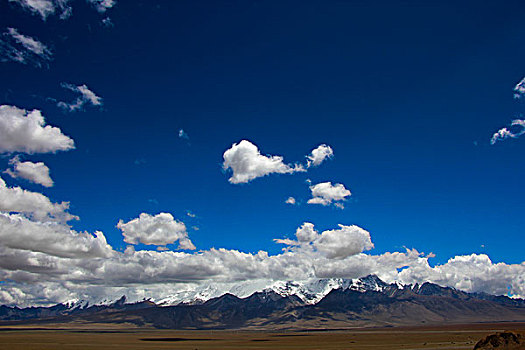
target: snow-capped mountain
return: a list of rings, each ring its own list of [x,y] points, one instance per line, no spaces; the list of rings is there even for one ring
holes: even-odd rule
[[[185,329],[231,329],[254,326],[258,329],[324,328],[352,327],[368,325],[418,325],[424,323],[516,321],[525,319],[525,300],[478,293],[469,293],[427,282],[421,284],[403,286],[397,283],[389,284],[372,275],[358,279],[312,279],[305,281],[247,281],[232,285],[217,283],[194,289],[189,288],[154,302],[150,299],[129,302],[125,296],[112,300],[90,304],[83,300],[75,300],[47,307],[30,307],[24,308],[0,306],[0,322],[30,322],[37,319],[43,322],[68,322],[72,320],[100,323],[121,323],[125,320],[139,326],[149,325],[160,328]]]
[[[78,309],[81,310],[86,308],[91,304],[87,301],[82,299],[73,299],[62,303],[66,308],[70,310],[74,310]]]
[[[314,305],[322,299],[334,289],[351,290],[363,292],[368,291],[376,291],[381,292],[387,287],[392,286],[387,284],[374,275],[370,275],[362,278],[356,279],[333,278],[325,279],[311,279],[303,281],[282,281],[260,280],[231,285],[213,284],[191,290],[182,291],[156,301],[157,305],[162,306],[171,306],[180,304],[197,305],[227,293],[234,295],[240,298],[244,298],[256,292],[265,292],[272,291],[283,297],[291,296],[295,296],[308,305]]]

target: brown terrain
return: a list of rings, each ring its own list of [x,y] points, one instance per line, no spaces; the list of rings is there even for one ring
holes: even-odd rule
[[[525,300],[479,293],[473,294],[429,283],[401,288],[383,282],[373,275],[362,279],[373,287],[364,290],[334,289],[314,305],[307,305],[296,296],[282,296],[272,291],[257,292],[243,299],[227,293],[199,304],[181,304],[163,307],[147,300],[127,304],[125,296],[108,305],[95,305],[77,308],[62,304],[46,307],[33,307],[23,308],[0,306],[0,350],[33,349],[192,349],[423,349],[525,350]],[[377,292],[373,286],[381,286]]]
[[[268,331],[164,330],[141,328],[128,324],[89,324],[75,323],[67,324],[25,325],[16,327],[0,326],[0,349],[12,350],[23,349],[55,350],[70,349],[128,349],[132,350],[145,349],[234,349],[415,349],[472,349],[481,341],[489,339],[488,347],[477,347],[481,349],[524,349],[524,345],[511,347],[491,346],[489,336],[508,331],[523,338],[525,334],[525,323],[505,322],[507,323],[484,323],[435,326],[368,328],[358,328],[341,330],[272,332]],[[503,344],[500,337],[495,343]]]

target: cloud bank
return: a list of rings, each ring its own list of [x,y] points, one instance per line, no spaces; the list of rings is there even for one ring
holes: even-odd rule
[[[1,214],[0,219],[0,279],[10,281],[4,284],[0,296],[0,304],[16,304],[20,305],[49,304],[74,299],[99,300],[109,297],[118,297],[125,293],[132,300],[139,300],[145,297],[158,299],[166,296],[168,290],[186,290],[208,285],[223,284],[231,287],[252,281],[303,280],[314,278],[330,278],[334,277],[355,278],[373,273],[388,282],[414,283],[428,281],[472,292],[481,291],[497,294],[505,294],[509,291],[516,295],[525,296],[525,263],[519,264],[493,263],[485,254],[474,254],[453,257],[445,264],[430,267],[428,260],[433,255],[425,256],[414,249],[401,252],[389,252],[378,255],[364,253],[374,247],[370,235],[366,230],[354,225],[340,225],[337,229],[325,230],[320,235],[312,223],[305,223],[297,229],[295,239],[278,239],[277,243],[283,243],[287,246],[281,254],[271,255],[264,251],[256,253],[246,253],[235,250],[213,248],[192,253],[168,251],[137,251],[130,246],[125,252],[114,251],[106,242],[103,234],[98,232],[94,235],[76,232],[59,223],[45,223],[33,222],[16,214]],[[15,229],[22,232],[20,238],[12,233]]]
[[[4,180],[0,177],[0,212],[13,213],[19,213],[24,215],[29,218],[32,218],[38,221],[56,221],[65,222],[79,218],[68,213],[69,206],[69,202],[54,203],[47,197],[40,193],[28,191],[18,187],[11,187],[7,186]]]

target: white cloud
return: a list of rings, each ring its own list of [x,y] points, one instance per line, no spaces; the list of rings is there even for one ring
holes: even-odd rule
[[[334,184],[333,186],[331,182],[323,182],[325,183],[320,183],[310,186],[310,189],[312,193],[312,198],[308,200],[307,204],[320,204],[325,206],[333,204],[343,209],[343,205],[341,202],[346,200],[346,197],[350,196],[351,192],[345,188],[344,184]]]
[[[98,12],[103,13],[107,11],[109,9],[116,5],[116,1],[114,0],[87,0],[88,2],[89,3],[90,3],[95,7]]]
[[[510,138],[516,138],[524,134],[525,134],[525,120],[517,119],[512,121],[509,129],[505,127],[501,129],[494,133],[491,139],[491,144],[494,145],[497,141],[501,141]]]
[[[363,253],[373,247],[368,231],[356,226],[339,225],[337,229],[324,231],[320,235],[311,223],[304,223],[296,232],[297,241],[289,240],[290,248],[281,254],[270,255],[266,252],[248,253],[225,249],[212,249],[193,253],[166,251],[137,251],[131,246],[124,252],[113,251],[98,232],[96,238],[88,234],[69,231],[66,226],[53,223],[33,223],[17,215],[0,215],[0,279],[9,282],[3,283],[0,303],[24,305],[47,304],[73,299],[98,300],[126,295],[132,300],[166,297],[166,291],[171,290],[187,291],[205,286],[215,288],[214,293],[234,289],[241,283],[265,286],[268,281],[291,280],[303,280],[311,278],[357,278],[373,273],[388,282],[417,283],[428,281],[472,292],[481,291],[498,294],[512,293],[518,296],[525,296],[525,262],[521,264],[494,263],[485,255],[476,254],[452,257],[447,263],[431,267],[428,261],[433,255],[424,256],[414,249],[403,252],[389,252],[377,255]],[[22,237],[12,233],[21,229]]]
[[[61,221],[65,222],[79,218],[68,213],[69,206],[69,202],[56,203],[52,203],[49,198],[40,193],[28,191],[18,187],[8,187],[3,179],[0,177],[0,211],[11,213],[21,213],[28,217],[41,221]]]
[[[36,110],[29,112],[14,106],[2,105],[0,108],[0,153],[11,152],[23,152],[31,154],[36,153],[44,153],[69,150],[74,148],[74,143],[72,139],[62,133],[59,128],[45,125],[45,121],[40,111]]]
[[[46,46],[37,40],[31,37],[21,34],[14,28],[8,28],[8,32],[16,41],[22,45],[28,50],[39,56],[44,57],[49,56],[50,53]]]
[[[9,161],[13,168],[11,169],[7,169],[5,172],[14,178],[22,178],[34,183],[39,184],[45,187],[52,187],[54,183],[49,174],[49,169],[43,162],[39,162],[35,163],[29,161],[21,162],[17,156]]]
[[[114,25],[110,17],[105,17],[107,18],[102,19],[102,21],[101,21],[103,26],[108,27],[114,27]]]
[[[0,59],[2,62],[13,61],[25,64],[32,64],[38,67],[42,66],[44,62],[52,59],[52,52],[41,42],[31,37],[19,33],[17,29],[13,28],[8,28],[7,32],[3,33],[0,42]]]
[[[519,83],[518,82],[514,88],[515,93],[514,96],[517,99],[519,99],[525,95],[525,78],[523,78]]]
[[[290,198],[286,199],[285,203],[293,205],[297,204],[296,203],[296,201],[294,197],[288,197]]]
[[[187,133],[182,129],[180,129],[178,133],[178,137],[181,138],[188,140],[189,140],[189,137]]]
[[[317,239],[319,236],[318,232],[314,229],[314,224],[308,222],[304,222],[302,226],[297,229],[295,234],[297,238],[298,242],[304,242],[308,243],[313,241]]]
[[[139,217],[126,223],[120,220],[116,226],[122,231],[124,237],[124,241],[131,244],[136,244],[141,243],[149,245],[157,245],[164,246],[178,241],[180,249],[185,249],[194,250],[195,247],[188,237],[186,227],[184,223],[175,219],[170,213],[163,213],[153,216],[146,213],[141,213]]]
[[[85,85],[86,84],[77,86],[70,84],[66,83],[62,83],[61,86],[72,91],[80,94],[80,96],[74,101],[70,103],[62,102],[57,103],[58,107],[66,110],[72,112],[82,109],[86,104],[90,104],[94,106],[102,106],[102,98],[98,96]]]
[[[438,284],[450,286],[458,289],[473,292],[485,292],[500,295],[504,295],[508,293],[510,287],[510,292],[524,298],[525,294],[525,262],[518,264],[493,263],[489,257],[485,254],[471,254],[469,255],[455,256],[442,265],[430,266],[427,259],[422,260],[399,273],[398,279],[407,283],[415,283],[422,280],[430,281]]]
[[[68,4],[70,0],[9,0],[10,2],[14,2],[19,4],[19,5],[35,14],[37,14],[41,16],[43,20],[46,20],[48,16],[54,14],[56,10],[61,11],[60,18],[65,19],[71,15],[72,11],[71,7]]]
[[[0,237],[1,245],[13,249],[26,250],[35,252],[39,252],[54,256],[66,258],[80,258],[109,257],[113,254],[113,250],[107,243],[105,237],[101,232],[96,232],[94,236],[85,232],[80,233],[72,230],[66,225],[54,222],[35,222],[17,214],[0,213]]]
[[[372,249],[374,246],[371,240],[369,232],[355,225],[347,226],[339,224],[340,229],[324,231],[313,243],[314,247],[319,251],[323,253],[330,259],[340,259],[355,255],[364,251]]]
[[[55,14],[57,11],[60,12],[60,19],[68,19],[72,14],[72,8],[69,4],[71,0],[10,0],[8,1],[17,3],[34,14],[37,14],[41,16],[43,20],[46,20],[48,16]],[[90,4],[100,13],[104,13],[109,9],[116,5],[116,0],[85,0]],[[111,22],[108,17],[103,20],[104,25],[108,25],[108,19],[110,24]]]
[[[11,2],[15,2],[19,4],[23,7],[30,10],[31,12],[40,14],[44,21],[47,17],[47,16],[55,12],[55,7],[53,2],[49,0],[8,0]]]
[[[319,166],[324,160],[332,158],[334,154],[333,149],[329,146],[325,144],[323,144],[312,150],[311,154],[307,156],[308,160],[307,161],[307,167],[315,166]]]
[[[297,252],[307,251],[320,253],[328,259],[343,259],[361,253],[366,250],[370,250],[374,247],[369,232],[355,225],[347,226],[339,224],[339,229],[331,230],[327,230],[319,234],[312,223],[306,222],[297,229],[295,234],[298,241],[287,239],[276,239],[276,243],[285,244],[291,246],[299,246],[293,249]]]
[[[303,166],[297,164],[293,166],[284,163],[282,156],[265,156],[261,154],[257,146],[247,140],[243,140],[237,144],[235,142],[231,147],[223,153],[223,170],[231,169],[233,173],[228,182],[233,184],[246,183],[254,179],[274,173],[289,174],[296,172],[304,172],[305,170]]]

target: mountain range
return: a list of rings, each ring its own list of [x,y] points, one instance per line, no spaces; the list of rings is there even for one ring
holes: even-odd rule
[[[412,285],[388,284],[374,275],[358,279],[319,279],[302,282],[275,282],[247,296],[242,295],[255,288],[244,284],[242,288],[235,289],[236,295],[227,292],[215,297],[219,290],[215,287],[178,293],[157,301],[146,300],[128,303],[125,296],[115,301],[91,305],[84,301],[74,301],[47,307],[34,307],[22,308],[0,305],[0,325],[10,325],[24,323],[66,323],[70,322],[93,323],[129,323],[140,326],[175,329],[337,329],[353,327],[365,327],[485,322],[508,321],[525,321],[525,300],[479,293],[470,293],[430,283]]]

